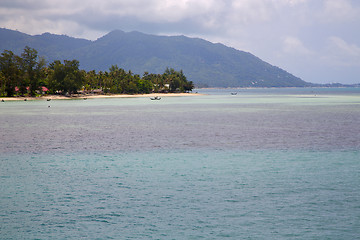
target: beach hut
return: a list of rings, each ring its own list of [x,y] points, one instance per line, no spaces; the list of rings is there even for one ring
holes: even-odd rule
[[[44,86],[42,86],[41,89],[42,93],[47,93],[49,91],[48,88],[47,88]]]

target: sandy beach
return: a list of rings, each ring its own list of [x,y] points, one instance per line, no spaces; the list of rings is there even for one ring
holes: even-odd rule
[[[56,100],[77,99],[82,99],[87,98],[85,99],[104,98],[124,98],[145,97],[149,97],[149,98],[157,96],[160,97],[170,97],[189,96],[193,96],[202,95],[204,94],[194,93],[151,93],[149,94],[112,94],[106,95],[96,94],[82,95],[82,94],[70,96],[54,95],[50,95],[38,97],[2,97],[1,96],[0,101],[4,100],[5,101],[21,101],[28,100],[26,101],[39,100],[49,100],[47,99]]]

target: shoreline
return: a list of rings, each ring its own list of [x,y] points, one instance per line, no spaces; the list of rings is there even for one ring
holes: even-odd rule
[[[37,97],[0,97],[0,101],[4,100],[5,101],[21,101],[46,100],[65,100],[86,99],[108,98],[127,98],[154,97],[158,96],[159,97],[169,97],[190,96],[198,96],[203,95],[205,94],[195,93],[151,93],[149,94],[114,94],[104,95],[98,94],[80,95],[82,94],[71,96],[53,95],[49,95]]]

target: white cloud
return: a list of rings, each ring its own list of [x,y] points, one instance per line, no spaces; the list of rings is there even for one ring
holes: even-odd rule
[[[329,40],[333,46],[338,47],[336,48],[342,52],[340,53],[342,53],[349,56],[360,57],[360,47],[354,44],[350,44],[346,42],[342,39],[338,37],[330,37]]]
[[[319,16],[321,17],[322,21],[329,23],[347,22],[349,21],[360,20],[360,8],[355,6],[351,1],[345,0],[325,0],[323,4],[323,10]]]
[[[298,38],[290,36],[287,36],[283,41],[283,52],[287,55],[305,56],[313,54],[309,49],[304,46],[304,45]]]
[[[270,4],[265,1],[258,0],[255,0],[251,1],[232,1],[230,15],[230,21],[233,21],[237,23],[245,24],[255,22],[259,22],[269,20],[271,16],[271,11],[269,11]]]
[[[355,66],[360,67],[360,48],[358,45],[349,43],[343,40],[342,38],[333,36],[328,39],[324,54],[322,58],[323,60],[332,65],[339,66]]]

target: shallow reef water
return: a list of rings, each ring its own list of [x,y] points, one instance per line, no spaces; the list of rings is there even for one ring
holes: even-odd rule
[[[1,239],[225,239],[356,239],[360,234],[360,189],[360,135],[358,129],[360,118],[360,94],[358,89],[210,89],[198,91],[206,95],[182,97],[164,97],[159,101],[152,101],[148,98],[99,99],[14,102],[0,103],[0,227]]]

